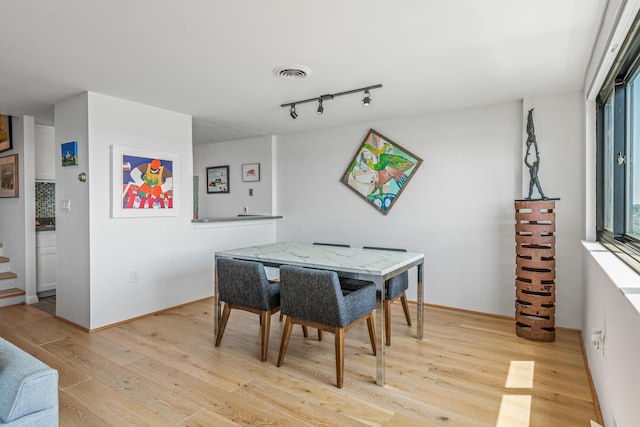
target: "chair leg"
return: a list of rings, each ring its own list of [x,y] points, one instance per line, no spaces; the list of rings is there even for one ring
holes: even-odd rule
[[[392,301],[388,299],[384,299],[384,310],[385,332],[385,344],[390,347],[391,341],[391,305]]]
[[[308,329],[306,325],[301,325],[302,331],[303,331],[303,335],[304,337],[308,337]],[[282,321],[284,316],[282,312],[280,312],[280,321]]]
[[[338,328],[335,332],[335,351],[336,363],[337,385],[338,388],[343,388],[344,366],[344,338],[345,332],[343,328]]]
[[[220,344],[229,318],[230,312],[230,308],[228,303],[224,304],[223,312],[221,318],[220,324],[218,328],[218,333],[216,338],[215,347],[218,347]]]
[[[268,347],[270,330],[270,323],[271,315],[270,311],[264,311],[260,314],[261,324],[261,361],[264,362],[267,360]]]
[[[278,367],[282,366],[288,345],[292,330],[293,325],[289,316],[287,316],[285,322],[279,354],[277,362]]]
[[[370,312],[367,318],[367,324],[371,343],[373,354],[376,355],[376,343],[375,328],[374,321],[373,312]]]
[[[403,292],[400,297],[404,312],[405,316],[408,326],[412,326],[410,313],[409,310],[406,294],[406,292]]]
[[[322,341],[323,339],[323,331],[320,329],[318,329],[318,341]]]
[[[280,321],[282,321],[284,317],[284,313],[283,315],[282,311],[280,311],[279,320]]]

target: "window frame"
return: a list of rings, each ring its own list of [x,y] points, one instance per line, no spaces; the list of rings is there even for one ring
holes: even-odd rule
[[[596,123],[597,150],[596,157],[596,216],[597,240],[637,272],[640,273],[640,240],[626,233],[627,225],[632,222],[627,220],[629,211],[627,202],[631,203],[632,197],[627,198],[630,148],[628,138],[630,126],[628,91],[627,90],[630,79],[640,70],[640,14],[633,25],[603,85],[597,98]],[[605,185],[607,178],[605,164],[605,107],[609,98],[613,98],[613,155],[611,159],[614,163],[613,174],[613,195],[612,230],[607,229],[604,224],[605,212]],[[625,162],[621,165],[617,160],[620,154]]]

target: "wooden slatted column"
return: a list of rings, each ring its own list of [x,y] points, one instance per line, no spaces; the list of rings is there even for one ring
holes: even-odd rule
[[[547,200],[535,201],[515,201],[516,277],[516,299],[515,304],[516,330],[517,336],[537,341],[555,341],[555,224],[555,202]]]

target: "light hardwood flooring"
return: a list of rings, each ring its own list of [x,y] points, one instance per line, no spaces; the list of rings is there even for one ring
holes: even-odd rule
[[[515,336],[513,320],[426,306],[425,311],[425,340],[415,340],[415,326],[408,328],[399,303],[392,306],[392,346],[386,348],[386,387],[375,385],[375,357],[371,353],[365,322],[346,333],[344,389],[336,389],[333,335],[327,333],[321,343],[313,331],[304,339],[300,328],[294,328],[283,367],[275,367],[284,323],[273,315],[268,360],[259,362],[260,346],[258,316],[233,310],[220,347],[213,347],[212,303],[209,299],[88,334],[28,305],[0,308],[0,335],[59,371],[60,426],[235,426],[239,425],[338,426],[471,426],[588,427],[597,416],[584,363],[580,337],[576,331],[558,330],[555,343],[534,342]],[[415,304],[410,304],[415,323]]]

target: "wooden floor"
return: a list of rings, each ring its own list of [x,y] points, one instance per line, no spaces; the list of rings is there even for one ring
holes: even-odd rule
[[[340,426],[473,426],[588,427],[596,417],[578,332],[559,330],[554,343],[539,343],[516,337],[512,320],[429,307],[425,308],[425,340],[415,340],[415,327],[407,327],[399,304],[393,304],[392,345],[386,351],[386,387],[375,385],[375,357],[371,353],[366,324],[358,325],[346,334],[344,389],[336,389],[333,336],[327,333],[323,342],[318,342],[312,333],[305,340],[299,328],[294,329],[283,367],[275,367],[284,322],[273,316],[268,362],[259,362],[259,328],[257,315],[233,311],[220,348],[213,347],[212,300],[206,300],[91,334],[86,333],[28,305],[0,308],[0,335],[59,370],[60,426],[235,426],[239,425]],[[415,305],[410,305],[415,323]]]

